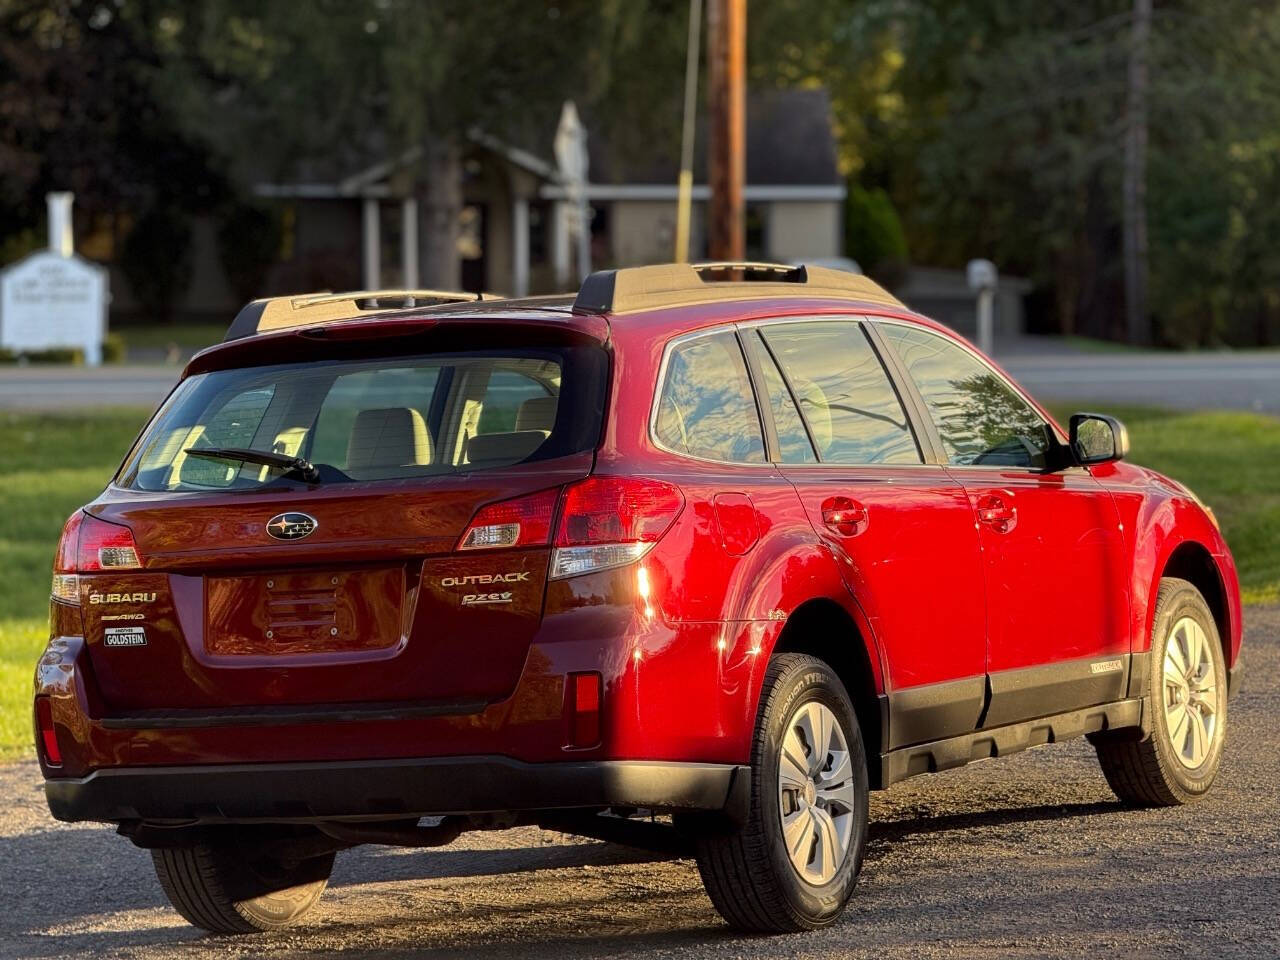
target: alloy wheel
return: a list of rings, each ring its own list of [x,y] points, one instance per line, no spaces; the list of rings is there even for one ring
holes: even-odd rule
[[[855,799],[854,776],[846,734],[834,712],[819,701],[809,701],[796,708],[785,728],[779,758],[779,812],[784,843],[793,867],[802,879],[813,885],[825,884],[833,878],[847,856],[853,832]]]
[[[1184,767],[1195,770],[1204,763],[1213,745],[1220,711],[1220,690],[1209,640],[1201,626],[1192,617],[1183,617],[1174,624],[1166,644],[1163,671],[1164,706],[1167,732],[1174,752]]]

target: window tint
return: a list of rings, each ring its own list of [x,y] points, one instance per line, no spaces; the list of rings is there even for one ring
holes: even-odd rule
[[[556,399],[546,386],[532,377],[513,370],[496,370],[490,376],[486,386],[477,433],[486,434],[535,428],[530,418],[533,411],[541,413],[537,428],[549,432],[554,421]]]
[[[768,397],[778,441],[780,463],[810,463],[818,461],[792,396],[767,349],[757,334],[752,333],[747,340],[749,347],[761,370]]]
[[[148,490],[249,489],[277,482],[296,483],[279,470],[254,463],[187,455],[185,450],[234,447],[304,457],[318,467],[323,483],[404,479],[452,474],[559,457],[591,449],[599,440],[609,358],[598,346],[546,347],[505,351],[471,351],[364,360],[317,360],[303,363],[211,371],[183,380],[155,419],[117,481],[123,485]]]
[[[273,387],[247,390],[228,397],[208,423],[170,436],[164,454],[176,460],[183,483],[208,487],[225,487],[235,481],[240,465],[187,456],[184,450],[196,447],[251,447],[271,403],[274,393]]]
[[[409,407],[425,418],[428,414],[440,368],[431,366],[396,368],[374,368],[339,376],[334,380],[320,407],[309,456],[315,462],[345,466],[350,437],[361,410]]]
[[[744,360],[736,338],[730,331],[697,338],[679,346],[671,352],[659,402],[655,431],[658,440],[669,449],[702,458],[733,462],[765,462],[764,449],[759,418]]]
[[[856,464],[918,463],[923,462],[903,409],[885,371],[859,326],[851,321],[810,322],[767,327],[762,334],[780,364],[797,398],[822,462]]]
[[[1044,468],[1051,442],[1049,429],[1041,416],[998,375],[963,348],[939,335],[895,324],[884,324],[878,330],[897,350],[919,390],[940,435],[949,463],[959,464],[1005,465]]]

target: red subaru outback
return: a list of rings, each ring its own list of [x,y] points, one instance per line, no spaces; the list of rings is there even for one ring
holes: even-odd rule
[[[68,520],[55,561],[50,642],[37,668],[34,717],[49,806],[58,819],[107,821],[152,855],[166,895],[191,923],[215,931],[271,930],[298,917],[321,896],[337,850],[363,843],[438,845],[466,830],[530,824],[695,854],[712,902],[735,927],[791,931],[833,923],[849,899],[864,855],[869,788],[1086,734],[1116,795],[1134,805],[1180,804],[1205,794],[1217,774],[1242,637],[1236,569],[1211,512],[1182,484],[1125,462],[1125,428],[1106,415],[1076,414],[1066,432],[979,352],[862,278],[816,268],[733,265],[630,268],[591,275],[575,299],[486,300],[383,293],[254,302],[239,314],[224,343],[195,356],[102,495]]]

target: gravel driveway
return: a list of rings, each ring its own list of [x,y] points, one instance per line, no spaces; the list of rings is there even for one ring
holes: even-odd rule
[[[288,933],[247,939],[201,935],[166,908],[146,855],[104,827],[60,825],[48,818],[34,763],[0,768],[0,956],[226,957],[269,956],[612,958],[652,956],[829,958],[898,956],[1003,957],[1102,955],[1126,957],[1280,957],[1280,608],[1248,611],[1245,689],[1232,704],[1227,752],[1217,791],[1201,804],[1175,810],[1123,811],[1108,791],[1087,742],[1081,741],[908,782],[873,797],[870,848],[858,891],[842,923],[818,934],[744,939],[728,933],[704,895],[693,863],[661,861],[616,847],[532,829],[470,835],[436,852],[365,848],[340,854],[329,892],[304,925]]]

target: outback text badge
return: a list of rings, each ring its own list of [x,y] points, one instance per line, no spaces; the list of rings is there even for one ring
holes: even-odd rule
[[[318,521],[313,517],[307,514],[299,512],[286,512],[275,516],[266,524],[266,531],[272,537],[279,540],[298,540],[309,536],[318,526]]]

